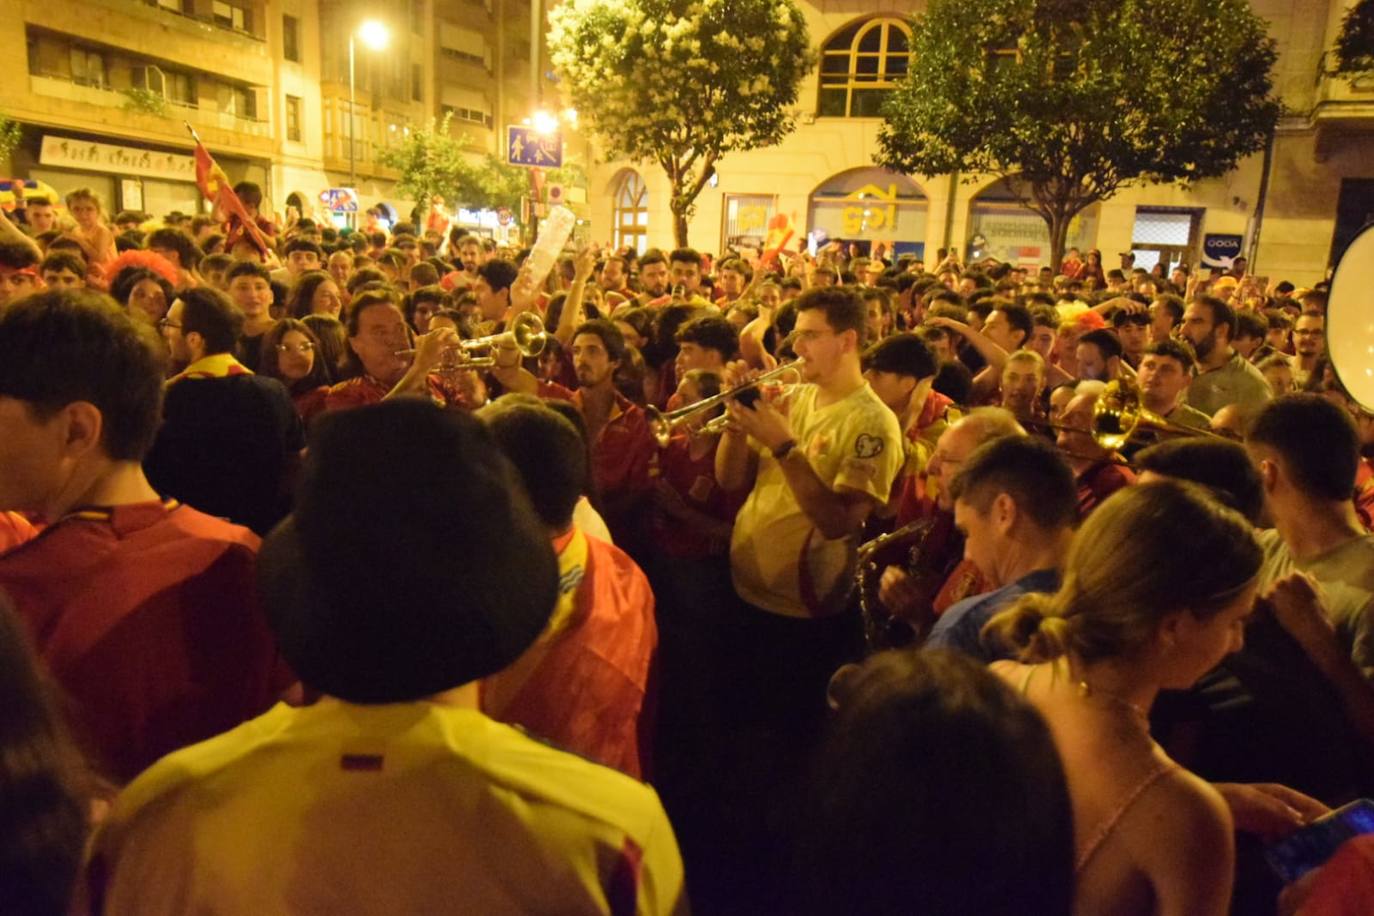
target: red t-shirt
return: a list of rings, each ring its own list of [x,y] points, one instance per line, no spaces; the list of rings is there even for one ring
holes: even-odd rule
[[[40,536],[0,558],[0,588],[9,594],[32,637],[38,654],[64,691],[73,728],[93,761],[111,778],[125,783],[166,753],[223,732],[265,711],[288,681],[258,602],[255,569],[259,539],[248,530],[169,500],[77,511],[47,528]]]
[[[297,412],[303,423],[307,425],[319,414],[325,410],[327,397],[331,386],[323,385],[318,387],[293,395],[292,400]]]
[[[1078,502],[1079,518],[1085,518],[1090,511],[1116,491],[1135,482],[1136,478],[1132,471],[1119,464],[1107,460],[1094,465],[1078,476],[1076,481]]]
[[[715,458],[718,439],[702,459],[693,459],[690,452],[691,438],[684,433],[673,437],[666,448],[659,451],[659,478],[673,488],[689,507],[723,522],[732,522],[748,495],[748,490],[731,494],[718,485],[715,475]],[[718,543],[656,508],[652,517],[652,532],[655,544],[667,556],[681,558],[701,558],[728,553],[728,543]]]
[[[646,415],[642,409],[617,392],[611,418],[601,430],[591,448],[593,477],[598,491],[602,497],[645,493],[650,485],[650,469],[657,446],[649,429]],[[540,382],[538,396],[571,401],[582,411],[582,390],[573,391],[553,382]]]
[[[14,512],[0,512],[0,554],[7,552],[31,540],[37,536],[38,530],[23,516]]]

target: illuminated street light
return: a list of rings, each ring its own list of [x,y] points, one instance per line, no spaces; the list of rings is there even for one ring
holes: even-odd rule
[[[358,28],[349,34],[349,107],[348,130],[350,173],[350,187],[356,188],[356,150],[354,121],[356,117],[355,40],[361,40],[365,47],[375,52],[384,50],[390,42],[390,29],[383,23],[377,20],[369,19],[359,24]]]
[[[538,110],[533,113],[531,122],[534,130],[541,135],[550,135],[558,131],[559,125],[559,120],[557,116],[546,110]]]

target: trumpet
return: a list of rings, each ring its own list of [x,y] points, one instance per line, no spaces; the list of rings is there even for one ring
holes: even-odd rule
[[[533,312],[523,312],[514,319],[509,331],[470,340],[462,340],[444,351],[437,372],[452,372],[470,369],[496,366],[495,350],[513,347],[524,357],[538,356],[547,345],[548,335],[541,319]],[[412,349],[395,352],[399,357],[413,357],[417,351]],[[486,351],[485,355],[473,355],[473,351]]]
[[[666,447],[675,431],[696,414],[717,407],[735,398],[750,406],[759,396],[755,389],[764,383],[782,377],[785,373],[792,372],[800,379],[800,372],[795,359],[760,374],[751,381],[741,384],[670,412],[661,411],[650,405],[646,410],[650,431],[660,447]],[[724,417],[714,419],[707,424],[711,432],[721,431],[725,428]]]
[[[1207,436],[1223,439],[1230,438],[1208,430],[1204,430],[1172,422],[1144,406],[1141,393],[1135,382],[1123,378],[1110,381],[1094,405],[1090,434],[1097,444],[1107,450],[1116,451],[1122,448],[1139,432],[1149,430],[1172,436]]]

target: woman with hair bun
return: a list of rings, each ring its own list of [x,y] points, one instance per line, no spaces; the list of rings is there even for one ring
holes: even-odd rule
[[[1234,863],[1233,826],[1226,804],[1215,789],[1171,760],[1149,734],[1148,713],[1160,689],[1185,689],[1243,643],[1243,627],[1254,603],[1262,555],[1247,520],[1191,484],[1163,480],[1123,489],[1099,506],[1074,536],[1058,593],[1027,596],[988,623],[984,636],[1001,640],[1019,652],[1020,663],[1000,662],[992,668],[1040,710],[1050,727],[1067,775],[1075,827],[1075,914],[1222,916],[1229,909]]]

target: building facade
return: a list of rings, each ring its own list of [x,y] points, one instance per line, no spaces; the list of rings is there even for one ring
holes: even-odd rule
[[[1020,205],[1017,183],[979,175],[905,176],[874,168],[882,98],[906,74],[910,16],[923,10],[924,2],[814,0],[802,3],[820,62],[801,88],[797,129],[776,147],[728,155],[717,165],[718,179],[699,196],[689,241],[707,252],[760,241],[773,214],[790,214],[799,234],[813,240],[879,241],[932,257],[940,247],[1027,263],[1049,263],[1048,234],[1041,218]],[[1206,250],[1249,253],[1254,273],[1306,284],[1323,279],[1333,256],[1374,212],[1374,81],[1340,79],[1324,73],[1343,14],[1354,0],[1253,0],[1256,11],[1267,20],[1280,49],[1274,84],[1287,109],[1269,156],[1251,156],[1228,175],[1187,188],[1180,185],[1134,186],[1083,212],[1070,229],[1069,245],[1102,250],[1107,267],[1117,266],[1119,252],[1135,251],[1138,266],[1181,262],[1199,264]],[[593,237],[619,245],[672,246],[668,181],[655,166],[612,161],[598,166],[591,175]]]
[[[542,53],[531,62],[531,0],[177,0],[0,0],[0,35],[10,48],[27,48],[27,71],[0,82],[0,114],[21,124],[22,137],[2,175],[39,180],[62,195],[78,187],[94,188],[112,210],[196,213],[205,205],[195,185],[190,125],[233,181],[252,180],[262,185],[272,209],[324,216],[321,194],[327,189],[356,186],[362,207],[381,205],[392,218],[407,218],[415,202],[397,196],[397,173],[379,164],[379,155],[433,118],[452,112],[452,130],[474,158],[503,150],[501,125],[527,117],[540,97],[553,97]],[[387,28],[386,47],[378,51],[354,42],[350,108],[350,41],[364,20],[377,20]]]

